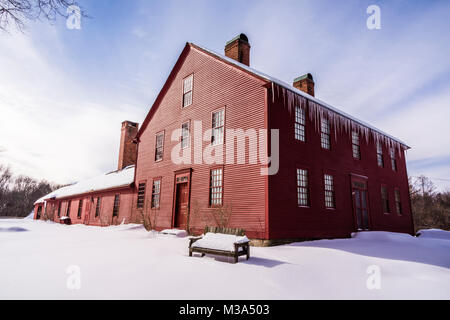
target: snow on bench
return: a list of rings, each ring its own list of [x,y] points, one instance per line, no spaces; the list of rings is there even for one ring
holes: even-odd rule
[[[201,253],[203,257],[206,253],[234,257],[235,263],[238,263],[238,257],[242,255],[246,255],[248,260],[250,256],[249,239],[245,235],[241,236],[234,234],[229,234],[217,232],[206,232],[204,236],[190,238],[189,249],[189,256],[192,256],[193,252],[197,252]]]
[[[63,216],[59,218],[61,224],[66,224],[70,225],[71,224],[71,220],[70,217],[66,216]]]
[[[161,231],[162,234],[174,235],[178,237],[186,237],[188,234],[186,230],[174,229],[166,229]]]

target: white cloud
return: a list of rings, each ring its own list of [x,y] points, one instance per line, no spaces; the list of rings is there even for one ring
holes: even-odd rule
[[[0,68],[1,72],[0,85],[0,132],[2,151],[0,155],[0,162],[12,166],[13,172],[46,179],[60,183],[66,183],[116,168],[121,122],[134,117],[140,113],[136,107],[124,105],[114,101],[114,96],[100,104],[87,98],[95,94],[95,87],[78,79],[73,79],[56,65],[46,59],[27,36],[22,34],[16,34],[0,38]]]

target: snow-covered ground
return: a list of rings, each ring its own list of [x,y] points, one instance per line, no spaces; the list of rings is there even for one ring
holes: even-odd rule
[[[188,238],[146,232],[140,225],[125,225],[103,228],[80,225],[69,226],[40,221],[11,219],[0,221],[0,299],[221,299],[415,299],[450,299],[450,232],[433,230],[423,232],[420,237],[384,232],[361,232],[351,239],[312,241],[274,247],[252,247],[250,261],[241,256],[239,264],[226,263],[227,258],[208,256],[188,257]]]

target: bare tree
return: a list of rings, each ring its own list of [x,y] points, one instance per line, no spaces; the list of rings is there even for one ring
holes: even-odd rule
[[[193,233],[194,229],[191,225],[197,224],[198,227],[199,221],[201,222],[201,226],[203,229],[212,222],[211,221],[210,216],[205,214],[205,211],[200,204],[200,203],[196,198],[192,203],[189,216],[188,215],[187,227],[187,231],[191,234]]]
[[[74,6],[79,7],[77,0],[0,0],[0,30],[6,31],[13,23],[19,30],[24,30],[26,21],[44,19],[52,22],[56,21],[58,16],[67,18],[70,14],[69,7]],[[79,9],[82,16],[86,16],[83,10]]]
[[[30,213],[34,206],[35,201],[45,195],[60,187],[60,186],[43,181],[38,181],[32,178],[25,176],[13,176],[9,168],[8,168],[0,164],[0,216],[8,216],[21,217],[26,216]]]
[[[229,223],[232,213],[232,204],[230,203],[220,207],[214,208],[212,212],[211,212],[213,220],[214,220],[217,227],[223,228],[228,227]]]
[[[11,182],[12,178],[12,175],[10,170],[7,166],[0,165],[0,214],[5,211],[6,205],[7,205],[9,190],[9,186]]]
[[[436,192],[436,187],[430,179],[422,175],[414,179],[410,179],[410,188],[411,202],[414,221],[414,225],[416,230],[427,228],[438,228],[446,230],[450,229],[450,191]]]
[[[157,217],[159,213],[159,207],[155,208],[151,208],[151,200],[147,200],[142,211],[140,211],[140,214],[142,223],[147,231],[151,231],[155,229],[157,225]]]

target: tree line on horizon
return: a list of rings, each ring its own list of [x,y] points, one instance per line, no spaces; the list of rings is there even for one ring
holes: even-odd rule
[[[32,211],[34,206],[34,202],[43,196],[59,188],[61,186],[40,179],[40,181],[30,177],[22,175],[14,176],[9,167],[0,164],[0,216],[15,217],[27,217]]]
[[[431,180],[422,174],[421,176],[415,178],[409,177],[409,184],[411,200],[415,231],[422,229],[436,228],[437,229],[450,230],[450,192],[449,190],[437,192],[435,186]]]

